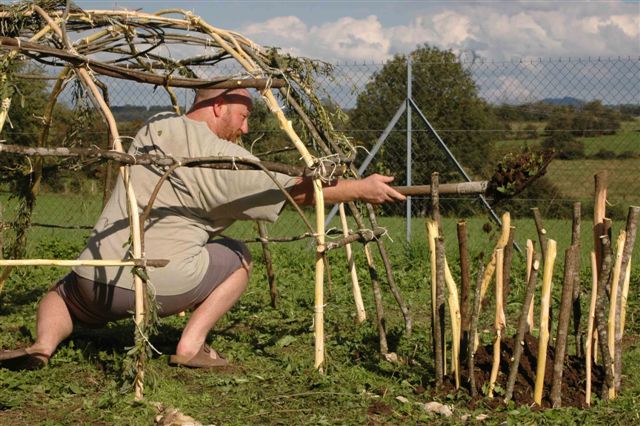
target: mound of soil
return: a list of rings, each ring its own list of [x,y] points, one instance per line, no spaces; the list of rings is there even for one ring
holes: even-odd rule
[[[538,353],[538,339],[528,333],[524,339],[525,343],[513,392],[513,400],[516,405],[532,405],[535,385]],[[584,358],[571,355],[565,358],[562,380],[561,393],[561,405],[582,408],[586,408],[585,399],[585,362]],[[489,382],[493,361],[493,344],[478,348],[475,355],[475,379],[479,394],[482,395],[482,385]],[[511,338],[501,341],[501,353],[500,370],[497,381],[497,385],[506,390],[509,371],[515,339]],[[553,375],[554,349],[550,346],[547,352],[542,405],[544,407],[551,407],[550,393]],[[592,392],[599,392],[605,379],[604,369],[599,365],[592,365]],[[502,401],[501,397],[494,392],[495,400]],[[467,371],[463,371],[463,377],[468,377]]]

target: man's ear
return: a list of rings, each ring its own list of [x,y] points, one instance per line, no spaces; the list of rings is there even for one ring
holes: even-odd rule
[[[219,99],[215,99],[212,104],[213,112],[216,117],[220,117],[224,111],[225,105],[224,101],[221,96]]]

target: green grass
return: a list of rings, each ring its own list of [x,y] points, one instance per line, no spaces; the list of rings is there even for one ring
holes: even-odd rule
[[[369,320],[361,325],[355,325],[351,289],[342,249],[329,253],[333,279],[325,301],[326,374],[313,370],[313,246],[307,241],[272,245],[280,299],[278,309],[271,308],[260,246],[251,243],[255,266],[249,290],[209,336],[209,343],[229,356],[235,368],[225,372],[178,369],[167,366],[167,355],[172,353],[187,318],[173,317],[162,320],[159,333],[151,341],[163,353],[150,360],[145,403],[134,403],[131,392],[122,388],[128,383],[123,365],[134,331],[130,321],[122,321],[100,330],[79,329],[63,344],[46,369],[21,374],[0,369],[0,424],[152,424],[157,411],[152,402],[160,402],[166,407],[175,407],[205,424],[460,424],[464,416],[489,415],[488,424],[634,424],[640,414],[640,348],[638,344],[640,296],[632,285],[627,322],[629,343],[624,359],[624,391],[615,402],[600,402],[588,410],[569,409],[539,410],[484,401],[471,404],[466,393],[435,393],[433,389],[433,367],[429,339],[429,268],[423,221],[415,219],[412,245],[404,243],[404,222],[398,218],[379,218],[393,240],[385,240],[394,268],[394,275],[414,321],[414,334],[406,337],[399,309],[383,282],[385,311],[390,349],[398,354],[403,363],[393,364],[379,359],[377,332],[372,321],[374,305],[362,249],[354,247]],[[65,272],[60,268],[22,268],[13,273],[0,297],[0,349],[28,344],[33,339],[35,306],[52,281]],[[70,256],[83,245],[84,235],[62,238],[57,229],[53,235],[34,230],[30,254],[37,257]],[[480,218],[467,219],[472,258],[483,252],[488,257],[499,231],[495,228],[488,234],[480,229],[487,220]],[[507,307],[508,335],[512,334],[523,291],[523,260],[516,255],[513,270],[513,289]],[[277,223],[269,227],[270,236],[297,235],[306,229],[289,211]],[[549,238],[558,239],[560,260],[570,238],[570,223],[558,220],[545,220]],[[434,399],[454,406],[454,418],[446,420],[427,414],[419,405]],[[444,228],[450,265],[457,277],[455,219],[445,219]],[[513,218],[521,246],[526,238],[537,239],[532,221]],[[246,238],[255,234],[253,223],[238,223],[227,234]],[[582,226],[583,262],[591,244],[589,225]],[[589,270],[583,265],[583,303],[588,295]],[[483,326],[489,327],[493,320],[491,304],[484,309]],[[557,308],[561,267],[557,265],[554,303]],[[638,262],[634,262],[633,283],[640,281]],[[622,224],[620,220],[613,225],[616,235]],[[492,333],[483,333],[484,341],[490,341]],[[425,393],[416,391],[423,385]],[[396,399],[401,395],[408,403]]]

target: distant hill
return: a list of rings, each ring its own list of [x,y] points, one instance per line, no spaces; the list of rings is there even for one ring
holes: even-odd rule
[[[171,106],[157,105],[148,106],[126,105],[121,106],[113,106],[111,109],[117,122],[134,121],[145,121],[152,116],[160,112],[173,110]]]
[[[545,98],[540,102],[551,105],[570,106],[580,106],[585,105],[586,101],[579,99],[571,97],[564,97],[560,98]]]

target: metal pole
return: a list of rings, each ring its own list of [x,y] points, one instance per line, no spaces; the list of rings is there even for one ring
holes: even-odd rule
[[[403,101],[400,105],[395,114],[379,138],[374,146],[369,152],[366,158],[360,166],[357,171],[358,176],[362,176],[364,172],[375,156],[403,114],[407,109],[407,102]],[[338,211],[338,205],[334,205],[330,212],[326,217],[325,223],[325,227],[328,227],[330,222]]]
[[[412,161],[412,121],[411,104],[410,104],[412,96],[412,65],[411,54],[408,54],[407,59],[407,90],[406,103],[407,107],[406,128],[406,147],[407,151],[406,156],[406,186],[412,186],[412,171],[411,167]],[[412,204],[412,197],[408,196],[406,199],[406,239],[409,243],[411,239],[411,226]]]

